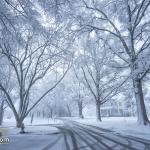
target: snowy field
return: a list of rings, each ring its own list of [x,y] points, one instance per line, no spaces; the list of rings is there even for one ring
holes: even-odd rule
[[[56,119],[47,119],[39,118],[35,118],[33,123],[30,123],[30,118],[26,118],[25,122],[24,120],[25,127],[25,131],[31,134],[47,134],[52,133],[57,131],[58,130],[54,127],[52,126],[56,125],[61,124],[64,123],[60,120]],[[15,120],[13,119],[5,119],[3,125],[0,127],[5,129],[7,135],[12,135],[17,134],[15,135],[19,134],[20,129],[16,128]]]
[[[15,125],[15,121],[12,119],[5,119],[4,122],[3,126],[0,127],[0,130],[4,131],[4,137],[10,138],[9,139],[9,143],[7,144],[0,144],[0,150],[2,149],[5,150],[14,150],[18,149],[23,150],[40,150],[42,149],[51,142],[55,141],[60,138],[58,133],[58,129],[52,126],[60,124],[62,124],[62,121],[55,119],[41,119],[37,118],[35,119],[33,124],[30,123],[30,118],[27,118],[24,123],[25,123],[25,131],[28,133],[24,134],[19,134],[20,129],[16,128]],[[62,145],[60,144],[59,144],[58,147]],[[59,147],[58,149],[60,149]]]
[[[46,118],[34,118],[33,123],[31,123],[31,118],[29,117],[25,119],[24,122],[25,125],[32,125],[47,124],[57,124],[62,123],[62,121],[56,118],[51,119],[49,118],[50,119]],[[8,127],[15,126],[16,122],[15,124],[15,119],[14,118],[8,119],[9,118],[5,118],[4,117],[3,126]]]

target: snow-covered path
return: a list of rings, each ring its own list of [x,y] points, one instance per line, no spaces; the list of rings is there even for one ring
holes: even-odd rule
[[[39,135],[31,135],[33,134],[27,135],[28,134],[21,136],[10,136],[10,144],[4,145],[0,145],[0,149],[5,150],[58,150],[131,150],[150,150],[150,141],[145,139],[135,137],[131,136],[127,136],[116,133],[110,130],[101,128],[91,125],[84,124],[73,121],[63,120],[64,124],[54,125],[54,127],[58,129],[58,132],[54,133]]]
[[[113,149],[114,150],[129,149],[142,150],[146,149],[149,150],[150,148],[150,141],[143,139],[135,137],[129,136],[125,136],[118,134],[115,133],[110,130],[105,129],[97,127],[90,125],[82,124],[74,122],[71,121],[71,122],[66,121],[64,126],[63,129],[64,130],[71,136],[69,132],[73,133],[76,140],[72,143],[76,142],[78,146],[75,150],[77,149],[81,149],[103,150],[109,150]]]
[[[73,133],[74,138],[72,138],[72,146],[75,142],[76,143],[75,146],[76,146],[74,150],[82,149],[91,150],[114,150],[131,150],[129,149],[136,150],[150,150],[150,141],[143,139],[131,136],[124,136],[113,132],[113,131],[101,128],[95,126],[78,123],[70,121],[71,122],[65,121],[65,126],[61,127],[62,128],[58,127],[61,131],[65,131],[71,137]],[[69,150],[71,149],[66,149]]]

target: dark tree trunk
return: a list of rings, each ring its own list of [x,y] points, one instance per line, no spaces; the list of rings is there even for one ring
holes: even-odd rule
[[[33,123],[34,115],[33,113],[31,116],[31,119],[30,123],[32,124]]]
[[[24,118],[23,120],[23,118],[19,118],[19,120],[17,117],[16,122],[16,126],[17,128],[21,128],[23,125]]]
[[[150,123],[147,115],[145,106],[143,93],[142,84],[142,80],[138,79],[133,79],[133,84],[134,88],[135,96],[136,101],[137,109],[138,123],[141,125],[146,125]]]
[[[3,121],[4,111],[4,107],[3,109],[4,105],[4,101],[3,100],[0,106],[0,125],[2,125]]]
[[[50,112],[49,110],[49,118],[52,118],[53,116],[53,109],[51,108],[49,108]]]
[[[98,121],[102,121],[101,118],[100,105],[101,105],[99,101],[96,101],[96,117]]]
[[[42,117],[45,118],[45,113],[43,109],[42,113]]]
[[[16,124],[17,129],[18,128],[21,128],[23,122],[19,120],[18,120]]]
[[[83,113],[83,106],[82,102],[78,102],[78,106],[79,114],[79,118],[84,118]]]
[[[68,116],[71,117],[72,117],[71,111],[69,105],[67,105]]]

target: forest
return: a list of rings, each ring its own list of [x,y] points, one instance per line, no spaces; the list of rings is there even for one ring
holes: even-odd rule
[[[0,0],[0,137],[4,134],[4,138],[0,140],[0,146],[3,150],[21,150],[35,149],[27,141],[28,148],[22,146],[24,145],[17,143],[12,139],[20,140],[24,136],[29,137],[25,135],[30,132],[32,140],[34,132],[44,132],[45,136],[38,136],[34,140],[46,142],[50,137],[48,137],[48,127],[51,126],[64,134],[64,139],[65,143],[63,147],[59,147],[60,143],[54,144],[58,147],[53,146],[55,150],[79,150],[80,148],[96,150],[111,149],[126,149],[144,150],[143,144],[146,150],[150,149],[150,87],[150,0]],[[118,133],[130,126],[130,129],[126,131],[130,136],[132,129],[138,135],[140,130],[143,137],[135,142],[133,138],[129,140],[132,144],[126,144],[120,140],[125,137],[117,136],[113,142],[114,135],[108,135],[107,139],[103,140],[102,134],[107,135],[103,128],[109,124],[109,128],[105,129],[110,134],[112,134],[110,129],[116,128]],[[52,146],[41,147],[35,148],[37,150],[44,150],[53,149]],[[95,147],[90,144],[90,137],[98,142]],[[79,144],[78,139],[87,145],[85,148]],[[6,137],[9,137],[9,144],[1,144],[6,142]],[[66,143],[71,143],[68,138],[71,138],[73,147]],[[82,138],[84,131],[87,139]],[[55,135],[56,141],[61,141]],[[143,146],[137,146],[136,142],[141,144]],[[99,134],[96,134],[96,126]],[[124,126],[120,129],[119,124]],[[78,128],[82,129],[81,134]],[[107,140],[112,142],[112,146]],[[18,149],[14,147],[18,144]],[[89,125],[91,129],[87,127]]]

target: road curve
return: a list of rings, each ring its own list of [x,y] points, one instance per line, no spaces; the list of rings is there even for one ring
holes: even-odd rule
[[[127,136],[119,134],[116,133],[110,130],[105,129],[98,127],[95,126],[78,123],[74,121],[63,120],[64,124],[62,125],[55,125],[55,127],[59,129],[60,133],[64,136],[62,136],[64,142],[64,146],[60,148],[62,149],[60,150],[150,150],[150,141],[148,140],[135,137],[131,136]],[[50,150],[55,149],[55,146],[58,145],[57,141],[53,144],[45,147],[47,148],[42,150]]]

